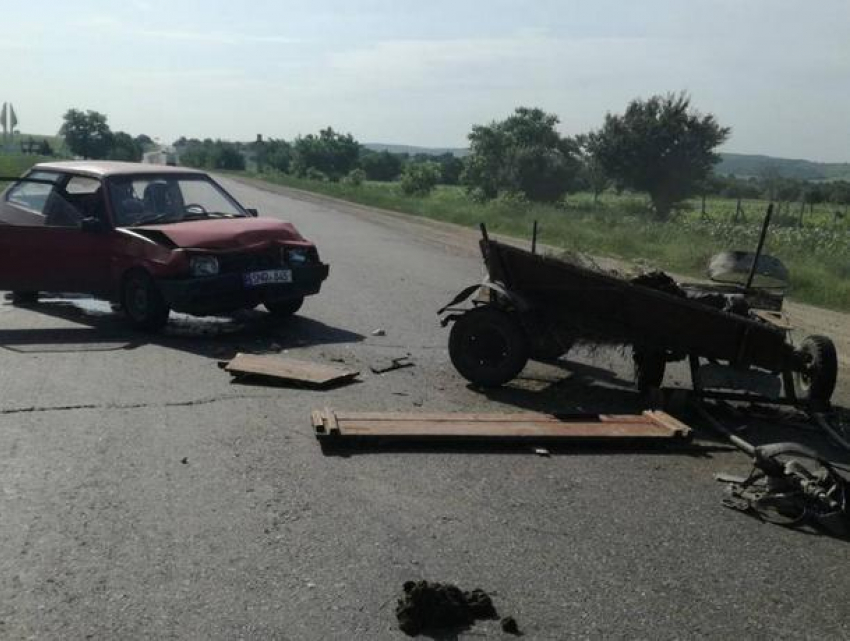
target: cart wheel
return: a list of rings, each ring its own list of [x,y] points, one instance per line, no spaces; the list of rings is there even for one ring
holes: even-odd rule
[[[461,375],[474,384],[484,387],[497,387],[515,378],[525,366],[529,358],[530,349],[529,342],[522,327],[515,316],[491,306],[484,306],[467,312],[454,323],[449,337],[449,351],[452,363]]]
[[[635,348],[633,353],[634,369],[636,386],[640,392],[645,393],[660,388],[663,381],[666,367],[666,355],[664,351],[648,349]]]
[[[798,394],[800,399],[814,405],[824,405],[828,406],[836,385],[838,364],[836,349],[833,342],[828,337],[817,335],[805,337],[798,351],[803,355],[808,364],[805,370],[797,374]]]

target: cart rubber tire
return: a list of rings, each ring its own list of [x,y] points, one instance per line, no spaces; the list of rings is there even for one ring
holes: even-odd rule
[[[304,296],[295,298],[279,300],[271,300],[263,303],[269,312],[276,317],[281,318],[287,318],[298,312],[304,303]]]
[[[153,279],[145,270],[134,270],[125,276],[121,294],[121,305],[127,318],[136,329],[152,332],[162,329],[167,323],[170,311],[159,289]]]
[[[637,389],[642,393],[648,393],[661,387],[664,377],[666,366],[666,356],[665,352],[657,350],[635,348],[633,354],[635,382]]]
[[[11,295],[11,301],[13,305],[23,306],[37,304],[39,297],[38,291],[13,291]]]
[[[836,385],[838,365],[836,348],[832,340],[827,337],[818,335],[813,335],[805,338],[801,344],[799,350],[809,361],[808,371],[798,374],[799,397],[810,404],[828,407]]]
[[[512,380],[523,370],[529,359],[530,347],[528,339],[518,319],[513,315],[492,306],[485,306],[468,311],[453,324],[449,339],[449,352],[452,363],[459,373],[470,382],[481,387],[498,387]]]

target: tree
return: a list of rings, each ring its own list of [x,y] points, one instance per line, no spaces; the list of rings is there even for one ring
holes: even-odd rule
[[[370,152],[364,153],[360,161],[361,167],[364,171],[368,180],[383,181],[393,181],[400,175],[402,168],[402,158],[385,150],[380,152]]]
[[[435,157],[435,161],[439,162],[441,166],[441,176],[440,183],[447,185],[458,185],[464,168],[464,163],[462,159],[451,153],[446,153]]]
[[[111,147],[109,151],[108,158],[111,160],[138,162],[142,159],[143,150],[141,145],[131,136],[125,132],[115,132],[112,136]]]
[[[622,187],[649,193],[657,219],[666,220],[675,206],[698,191],[699,187],[720,157],[713,150],[727,139],[731,129],[720,126],[713,115],[703,115],[691,110],[690,99],[685,93],[632,100],[623,115],[607,114],[602,128],[592,136],[593,152],[607,173]]]
[[[598,203],[598,197],[610,184],[610,180],[599,160],[593,152],[593,146],[592,142],[593,134],[584,134],[576,137],[576,143],[579,149],[581,165],[581,179],[585,183],[586,187],[592,191],[594,198],[594,204]]]
[[[149,136],[145,134],[138,134],[134,139],[137,145],[141,148],[143,152],[148,150],[156,146],[154,140]]]
[[[217,140],[209,146],[209,151],[207,157],[207,166],[212,169],[241,170],[245,170],[245,158],[235,143],[230,143],[219,140]]]
[[[258,163],[264,166],[266,165],[278,171],[285,173],[289,173],[292,160],[292,146],[284,140],[267,139],[258,150]]]
[[[425,162],[416,162],[406,164],[402,173],[401,180],[401,186],[402,190],[406,195],[417,196],[427,196],[439,182],[441,175],[441,167],[439,163],[431,161]]]
[[[465,166],[461,179],[471,192],[485,199],[495,198],[500,192],[521,193],[530,200],[549,202],[558,200],[572,188],[580,167],[577,157],[578,149],[574,141],[560,136],[556,129],[558,118],[541,110],[520,107],[504,121],[474,126],[468,137],[470,141],[470,154],[465,160]]]
[[[312,168],[323,173],[331,180],[336,181],[347,174],[358,165],[360,150],[360,144],[349,134],[341,135],[329,127],[320,131],[318,135],[311,134],[303,137],[299,137],[294,141],[292,167],[293,172],[300,176],[305,176],[308,169]]]
[[[81,156],[85,159],[102,159],[108,157],[112,144],[112,133],[108,125],[106,116],[95,111],[89,110],[85,113],[75,109],[69,109],[63,117],[64,121],[59,133],[64,136],[66,144],[73,154]]]

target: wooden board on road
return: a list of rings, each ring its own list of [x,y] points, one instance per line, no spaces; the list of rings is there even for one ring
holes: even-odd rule
[[[425,441],[441,440],[510,441],[569,441],[592,440],[607,441],[623,439],[684,439],[690,435],[690,428],[666,413],[659,411],[646,411],[641,414],[627,415],[556,415],[537,413],[433,413],[371,412],[341,412],[328,408],[312,412],[312,421],[317,438],[324,440],[338,439],[361,440],[379,439],[386,440]]]
[[[360,372],[335,366],[283,357],[238,353],[235,357],[224,365],[224,370],[235,376],[257,376],[281,382],[292,383],[316,387],[324,387],[347,382],[357,377]]]

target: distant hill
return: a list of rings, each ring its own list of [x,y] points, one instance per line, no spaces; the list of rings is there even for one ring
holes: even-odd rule
[[[422,147],[399,144],[373,143],[364,143],[362,147],[375,151],[388,151],[395,154],[405,154],[414,155],[421,154],[438,156],[449,153],[459,157],[467,156],[469,150],[465,148],[442,148]]]
[[[721,153],[721,160],[715,168],[716,173],[727,175],[734,175],[738,177],[756,177],[775,172],[781,177],[815,181],[836,180],[841,179],[850,180],[850,163],[824,163],[798,159],[789,159],[760,155]]]

